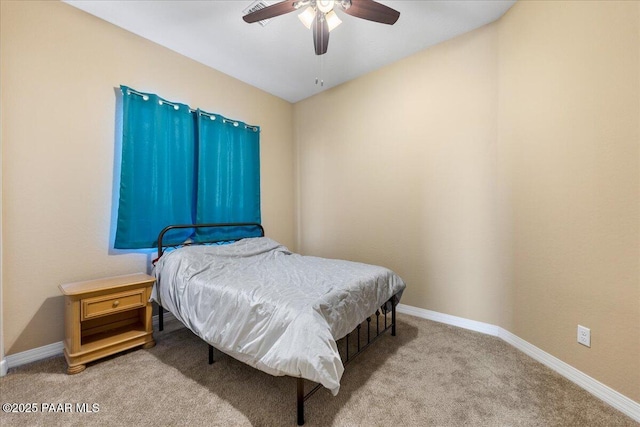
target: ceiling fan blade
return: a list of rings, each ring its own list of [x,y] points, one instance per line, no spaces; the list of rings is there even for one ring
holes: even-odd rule
[[[376,22],[392,25],[397,21],[401,13],[387,6],[372,0],[351,0],[351,6],[345,9],[344,12],[352,16]]]
[[[243,20],[248,23],[252,23],[271,18],[275,17],[297,10],[296,5],[296,1],[290,0],[286,1],[283,1],[253,12],[243,16]]]
[[[312,28],[314,45],[316,55],[322,55],[326,53],[328,48],[329,36],[329,30],[327,21],[322,13],[317,13],[315,18],[312,24]]]

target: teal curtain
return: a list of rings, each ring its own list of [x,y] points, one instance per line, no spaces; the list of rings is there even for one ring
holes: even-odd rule
[[[150,248],[156,246],[159,232],[168,225],[201,223],[261,223],[260,202],[260,177],[259,128],[199,110],[193,111],[187,105],[171,102],[152,94],[137,91],[122,85],[122,154],[117,224],[114,247],[118,249]],[[197,241],[226,240],[261,235],[261,230],[255,227],[227,227],[213,231],[205,229],[196,233],[191,229],[174,229],[164,237],[163,242],[169,245],[179,244],[191,238]]]
[[[198,141],[196,223],[261,223],[260,198],[260,161],[259,142],[260,128],[212,114],[198,109],[197,122]],[[259,228],[248,228],[228,227],[213,229],[197,229],[195,237],[195,241],[230,240],[240,237],[260,236]]]
[[[195,179],[194,162],[196,146],[194,115],[186,105],[168,102],[155,95],[135,91],[125,86],[121,86],[123,97],[122,124],[123,128],[119,207],[114,247],[119,249],[148,248],[156,246],[158,233],[167,225],[192,223],[195,201]],[[192,234],[193,230],[183,230],[168,237],[168,243],[176,244],[182,242]]]

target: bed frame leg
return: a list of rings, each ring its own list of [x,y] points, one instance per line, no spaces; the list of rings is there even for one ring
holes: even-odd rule
[[[214,348],[212,345],[208,345],[209,357],[209,362],[208,362],[210,365],[214,363]]]
[[[395,301],[392,301],[392,327],[391,334],[392,336],[396,336],[396,308]]]
[[[163,331],[163,314],[164,310],[162,306],[159,306],[159,331]]]
[[[304,425],[304,378],[297,378],[297,425],[301,426]]]

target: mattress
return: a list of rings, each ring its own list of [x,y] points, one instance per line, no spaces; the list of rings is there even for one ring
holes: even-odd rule
[[[404,280],[387,268],[354,262],[299,255],[291,252],[284,245],[265,237],[243,239],[227,245],[186,246],[166,253],[159,259],[154,269],[157,281],[151,297],[201,338],[219,350],[243,362],[272,375],[286,375],[303,378],[322,384],[334,394],[338,393],[344,368],[335,342],[346,335],[395,295],[396,304],[405,288]]]

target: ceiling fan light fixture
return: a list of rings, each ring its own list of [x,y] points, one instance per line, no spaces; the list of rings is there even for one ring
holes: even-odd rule
[[[333,10],[328,13],[325,16],[326,22],[327,20],[328,30],[331,31],[341,24],[342,22],[336,13]]]
[[[316,13],[313,7],[309,7],[297,16],[299,17],[299,18],[302,23],[309,29],[311,28],[312,23],[315,18]]]
[[[272,18],[306,8],[299,16],[300,21],[312,31],[315,55],[324,55],[327,51],[330,31],[336,28],[341,22],[334,10],[338,6],[348,15],[374,22],[392,25],[399,19],[400,12],[374,0],[283,0],[265,7],[260,8],[246,14],[241,18],[249,24]]]
[[[334,0],[316,0],[316,6],[318,10],[326,14],[332,11],[334,6]]]

